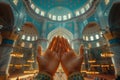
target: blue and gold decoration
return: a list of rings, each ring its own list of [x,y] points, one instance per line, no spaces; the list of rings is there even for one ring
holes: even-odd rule
[[[80,72],[76,72],[74,73],[72,73],[69,77],[68,75],[68,80],[84,80]]]

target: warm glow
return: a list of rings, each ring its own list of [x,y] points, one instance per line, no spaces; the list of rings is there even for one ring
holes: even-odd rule
[[[8,65],[12,67],[14,65],[12,64]]]
[[[21,68],[23,66],[20,64],[16,65],[13,65],[17,68]]]
[[[88,71],[85,73],[90,74],[94,74],[92,75],[96,74],[99,74],[99,72],[95,71]]]
[[[13,2],[16,6],[18,4],[18,0],[13,0]]]
[[[91,67],[100,67],[100,65],[96,65],[98,64],[94,65],[91,65]]]
[[[95,40],[94,39],[94,37],[92,36],[90,36],[91,41]]]
[[[91,63],[95,63],[97,61],[95,60],[90,60],[87,62]]]
[[[80,12],[78,11],[76,11],[76,16],[79,16],[80,14]]]
[[[109,65],[101,65],[101,67],[109,67]]]
[[[84,64],[85,64],[85,62],[81,63]]]
[[[35,61],[33,60],[29,60],[26,62],[32,63]]]
[[[26,74],[28,75],[23,75],[10,78],[8,79],[11,80],[17,80],[17,77],[19,77],[19,79],[23,79],[31,76],[34,76],[34,74]]]
[[[22,65],[28,67],[32,65],[26,64]]]
[[[111,52],[103,52],[105,53],[101,53],[101,57],[105,58],[106,57],[111,57],[115,55]]]
[[[24,71],[24,73],[35,73],[39,71],[37,70],[30,70],[28,71]]]
[[[114,66],[114,64],[111,64],[111,66]]]
[[[107,5],[110,1],[111,0],[105,0],[105,4]]]
[[[22,35],[22,39],[24,40],[26,36],[24,35]]]
[[[22,58],[23,56],[23,54],[18,52],[14,52],[10,54],[12,57]]]
[[[81,70],[81,73],[86,73],[88,71],[84,70]]]

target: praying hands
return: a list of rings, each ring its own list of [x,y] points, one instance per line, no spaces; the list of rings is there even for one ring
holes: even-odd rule
[[[83,61],[84,49],[83,44],[80,48],[80,54],[79,56],[75,54],[75,53],[68,42],[67,39],[63,38],[64,37],[56,36],[58,37],[54,37],[50,43],[47,49],[44,54],[45,55],[41,55],[41,48],[39,45],[38,49],[38,53],[37,58],[39,69],[39,73],[36,78],[35,80],[53,80],[53,76],[55,73],[60,63],[61,63],[63,69],[65,73],[68,77],[68,80],[74,80],[72,79],[79,80],[83,80],[83,79],[80,72],[82,63]]]

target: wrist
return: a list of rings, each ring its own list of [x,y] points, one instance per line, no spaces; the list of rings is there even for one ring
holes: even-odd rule
[[[53,76],[53,73],[49,72],[51,71],[43,70],[39,70],[39,73],[45,73],[51,76]]]
[[[80,72],[74,72],[68,75],[68,80],[84,80],[84,79],[81,74]]]
[[[36,80],[53,80],[53,76],[46,72],[39,72],[35,79]]]

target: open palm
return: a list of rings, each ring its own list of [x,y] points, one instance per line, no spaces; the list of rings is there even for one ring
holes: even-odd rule
[[[58,37],[54,37],[48,48],[44,54],[45,55],[41,55],[41,49],[40,45],[38,48],[38,52],[37,59],[39,67],[39,72],[46,72],[53,76],[55,73],[58,67],[60,60],[59,53],[58,55],[59,51],[58,53],[59,50],[57,50],[59,46],[55,46],[53,45],[58,45],[59,41]]]
[[[62,47],[64,48],[61,53],[62,53],[61,56],[61,62],[63,69],[67,75],[69,75],[74,72],[80,72],[81,68],[81,67],[83,60],[84,50],[82,45],[80,48],[80,54],[78,57],[72,49],[67,40],[63,38],[61,38]]]

